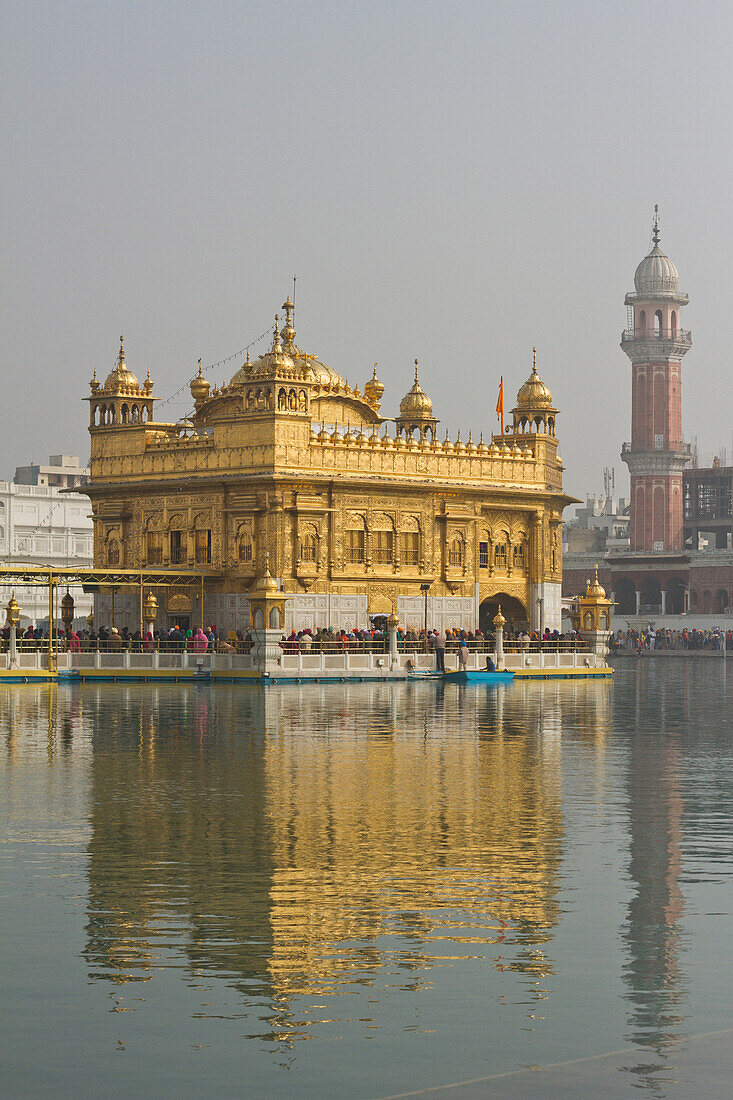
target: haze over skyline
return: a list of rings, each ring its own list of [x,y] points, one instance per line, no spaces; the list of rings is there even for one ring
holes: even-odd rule
[[[615,465],[617,489],[623,494],[629,481],[618,452],[630,433],[630,364],[618,345],[635,268],[649,250],[654,202],[660,203],[662,246],[680,271],[680,288],[691,296],[680,323],[693,331],[693,346],[683,365],[684,432],[708,457],[723,444],[731,455],[731,398],[725,364],[733,216],[722,195],[733,161],[728,135],[733,95],[729,72],[733,19],[729,5],[532,3],[154,3],[5,3],[4,61],[5,174],[3,375],[5,404],[0,437],[0,478],[11,478],[16,466],[59,452],[89,454],[85,398],[93,368],[102,380],[113,367],[123,332],[128,366],[142,379],[149,367],[159,398],[167,398],[204,365],[224,359],[269,329],[297,274],[297,342],[362,387],[376,360],[386,389],[381,412],[392,416],[412,382],[414,357],[444,433],[494,431],[498,379],[504,375],[507,411],[531,369],[532,349],[561,414],[558,427],[567,491],[581,497],[602,488],[602,467]],[[159,410],[160,419],[177,419],[192,406],[187,393]],[[207,375],[220,384],[236,371],[236,360]]]

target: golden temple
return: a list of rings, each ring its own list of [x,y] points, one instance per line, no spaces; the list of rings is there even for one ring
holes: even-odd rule
[[[142,385],[126,364],[122,339],[117,363],[102,385],[94,372],[90,385],[91,477],[85,489],[93,503],[95,564],[129,569],[186,567],[202,571],[204,612],[190,590],[159,592],[159,629],[184,620],[214,622],[221,631],[249,627],[249,590],[266,565],[286,598],[286,629],[368,626],[371,617],[396,613],[405,627],[486,627],[500,602],[512,625],[560,628],[562,512],[573,499],[564,494],[552,396],[533,365],[504,434],[439,440],[432,402],[421,386],[416,360],[414,382],[393,418],[381,412],[385,390],[375,367],[362,390],[297,345],[292,301],[286,300],[282,332],[276,317],[271,347],[253,362],[248,356],[227,385],[212,387],[201,371],[190,383],[193,411],[178,423],[156,422],[150,372]],[[138,598],[121,592],[116,597],[116,623],[135,629],[139,618]],[[110,622],[109,594],[97,596],[97,622]]]

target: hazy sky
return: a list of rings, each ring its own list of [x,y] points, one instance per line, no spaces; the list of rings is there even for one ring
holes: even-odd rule
[[[119,334],[124,332],[128,366],[143,379],[149,367],[158,397],[168,397],[195,372],[198,357],[211,364],[242,348],[266,329],[297,278],[298,343],[362,386],[376,359],[386,389],[383,412],[392,416],[410,384],[415,356],[444,432],[492,430],[499,375],[504,375],[509,405],[531,368],[532,345],[537,344],[539,369],[562,413],[558,424],[567,488],[578,496],[601,487],[603,466],[615,465],[620,489],[628,482],[617,452],[630,431],[630,363],[618,346],[636,265],[649,248],[653,203],[661,204],[662,248],[674,259],[691,300],[681,324],[693,330],[693,348],[684,361],[684,430],[706,450],[731,445],[730,320],[733,150],[731,139],[733,8],[729,3],[375,2],[35,2],[3,3],[4,244],[0,477],[12,477],[15,466],[62,450],[88,457],[86,394],[93,367],[103,379],[115,363]],[[170,403],[159,415],[176,420],[191,401]],[[209,375],[219,382],[235,373],[233,362]]]

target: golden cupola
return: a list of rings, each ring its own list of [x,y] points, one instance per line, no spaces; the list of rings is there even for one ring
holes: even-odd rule
[[[369,403],[378,412],[385,387],[377,376],[377,363],[375,363],[372,377],[364,384],[364,395]]]
[[[152,396],[153,384],[148,370],[145,383],[141,387],[137,378],[128,368],[125,361],[124,341],[121,335],[117,363],[101,387],[98,381],[95,369],[90,385],[90,428],[129,426],[138,426],[153,419],[153,406],[155,400]]]
[[[533,348],[533,362],[531,375],[518,391],[516,407],[513,411],[515,432],[526,433],[534,431],[554,435],[557,409],[553,407],[551,391],[538,375],[536,363],[536,348]]]
[[[103,388],[107,394],[120,394],[125,393],[129,394],[141,392],[137,377],[127,368],[124,351],[124,338],[120,335],[120,347],[116,365],[107,377]]]
[[[395,420],[398,435],[404,431],[407,436],[412,437],[414,431],[418,430],[421,440],[429,430],[432,438],[435,439],[435,432],[438,421],[434,418],[432,401],[420,386],[418,372],[419,360],[415,359],[415,376],[413,385],[400,403],[400,416]]]

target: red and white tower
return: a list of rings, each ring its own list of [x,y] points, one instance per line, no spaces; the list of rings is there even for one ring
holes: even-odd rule
[[[691,333],[679,327],[680,310],[688,301],[688,296],[678,291],[679,277],[675,265],[659,248],[659,228],[658,209],[655,205],[652,251],[639,263],[634,277],[635,291],[625,297],[631,325],[622,335],[621,346],[632,363],[632,423],[631,442],[622,444],[622,460],[629,466],[631,485],[631,550],[652,553],[683,551],[683,470],[690,457],[689,448],[682,443],[681,398],[681,360],[691,346]]]

